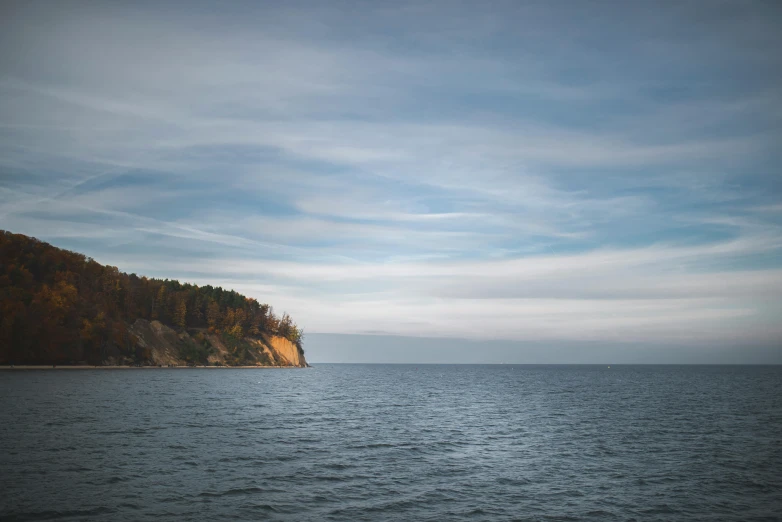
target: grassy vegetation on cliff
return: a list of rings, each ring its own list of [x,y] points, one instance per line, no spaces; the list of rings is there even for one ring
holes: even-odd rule
[[[115,267],[102,265],[81,254],[61,249],[27,236],[0,231],[0,364],[52,364],[84,361],[99,365],[110,349],[138,359],[137,348],[128,332],[128,325],[137,319],[158,320],[162,323],[183,329],[203,329],[241,344],[243,338],[257,336],[263,333],[282,336],[294,343],[302,353],[302,331],[287,314],[278,317],[269,305],[218,287],[183,284],[178,281],[154,279],[121,272]],[[203,361],[208,355],[209,347],[203,343],[196,343],[182,354],[186,360]],[[237,351],[242,354],[241,346],[237,344]]]

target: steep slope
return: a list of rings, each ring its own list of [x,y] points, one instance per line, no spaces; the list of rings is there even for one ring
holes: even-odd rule
[[[303,332],[286,313],[277,317],[270,305],[218,287],[182,284],[175,280],[152,279],[122,272],[116,267],[102,265],[83,255],[58,248],[33,238],[0,230],[0,364],[125,364],[144,365],[201,364],[307,366],[301,348]]]
[[[181,366],[191,364],[261,366],[285,366],[304,367],[308,366],[303,354],[293,343],[283,337],[271,335],[264,335],[259,338],[244,337],[231,349],[220,335],[201,331],[179,332],[157,321],[147,321],[139,318],[128,330],[135,339],[136,345],[142,353],[140,365]],[[106,360],[106,364],[118,364],[124,361]],[[202,355],[198,361],[199,349]]]
[[[289,340],[280,336],[276,336],[262,335],[263,339],[272,352],[276,353],[279,360],[283,366],[293,366],[306,367],[307,365],[303,352]]]

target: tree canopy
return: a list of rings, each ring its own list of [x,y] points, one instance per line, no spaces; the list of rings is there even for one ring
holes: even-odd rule
[[[238,338],[258,336],[264,333],[283,336],[302,349],[303,332],[286,313],[278,318],[270,305],[220,287],[202,286],[123,273],[116,267],[102,265],[82,254],[58,248],[28,236],[0,230],[0,364],[46,364],[85,361],[96,364],[105,358],[106,350],[113,345],[126,352],[134,349],[127,327],[137,319],[158,320],[165,324],[183,329],[204,329]]]

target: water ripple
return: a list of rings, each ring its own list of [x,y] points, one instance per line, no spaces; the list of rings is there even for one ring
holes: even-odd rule
[[[782,481],[782,367],[704,367],[422,366],[323,365],[308,371],[195,370],[48,372],[0,372],[0,519],[5,520],[373,520],[727,520],[780,519]]]

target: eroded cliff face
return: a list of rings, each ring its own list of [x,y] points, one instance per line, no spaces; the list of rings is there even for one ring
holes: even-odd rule
[[[296,346],[287,339],[279,336],[263,335],[259,338],[245,337],[230,347],[219,335],[203,330],[177,331],[157,321],[148,321],[139,318],[129,328],[129,332],[133,337],[136,344],[137,359],[142,360],[144,364],[168,366],[183,366],[193,362],[193,354],[202,355],[209,365],[276,366],[308,367],[306,360]],[[106,364],[114,364],[123,362],[110,360]]]
[[[277,336],[263,336],[265,344],[275,353],[281,361],[281,365],[292,366],[306,367],[307,363],[304,357],[295,344],[283,337]]]
[[[137,350],[140,354],[140,359],[146,359],[153,365],[175,365],[186,364],[180,360],[180,345],[191,339],[187,333],[178,334],[177,332],[157,321],[147,321],[139,318],[129,329],[129,333],[136,337]]]

